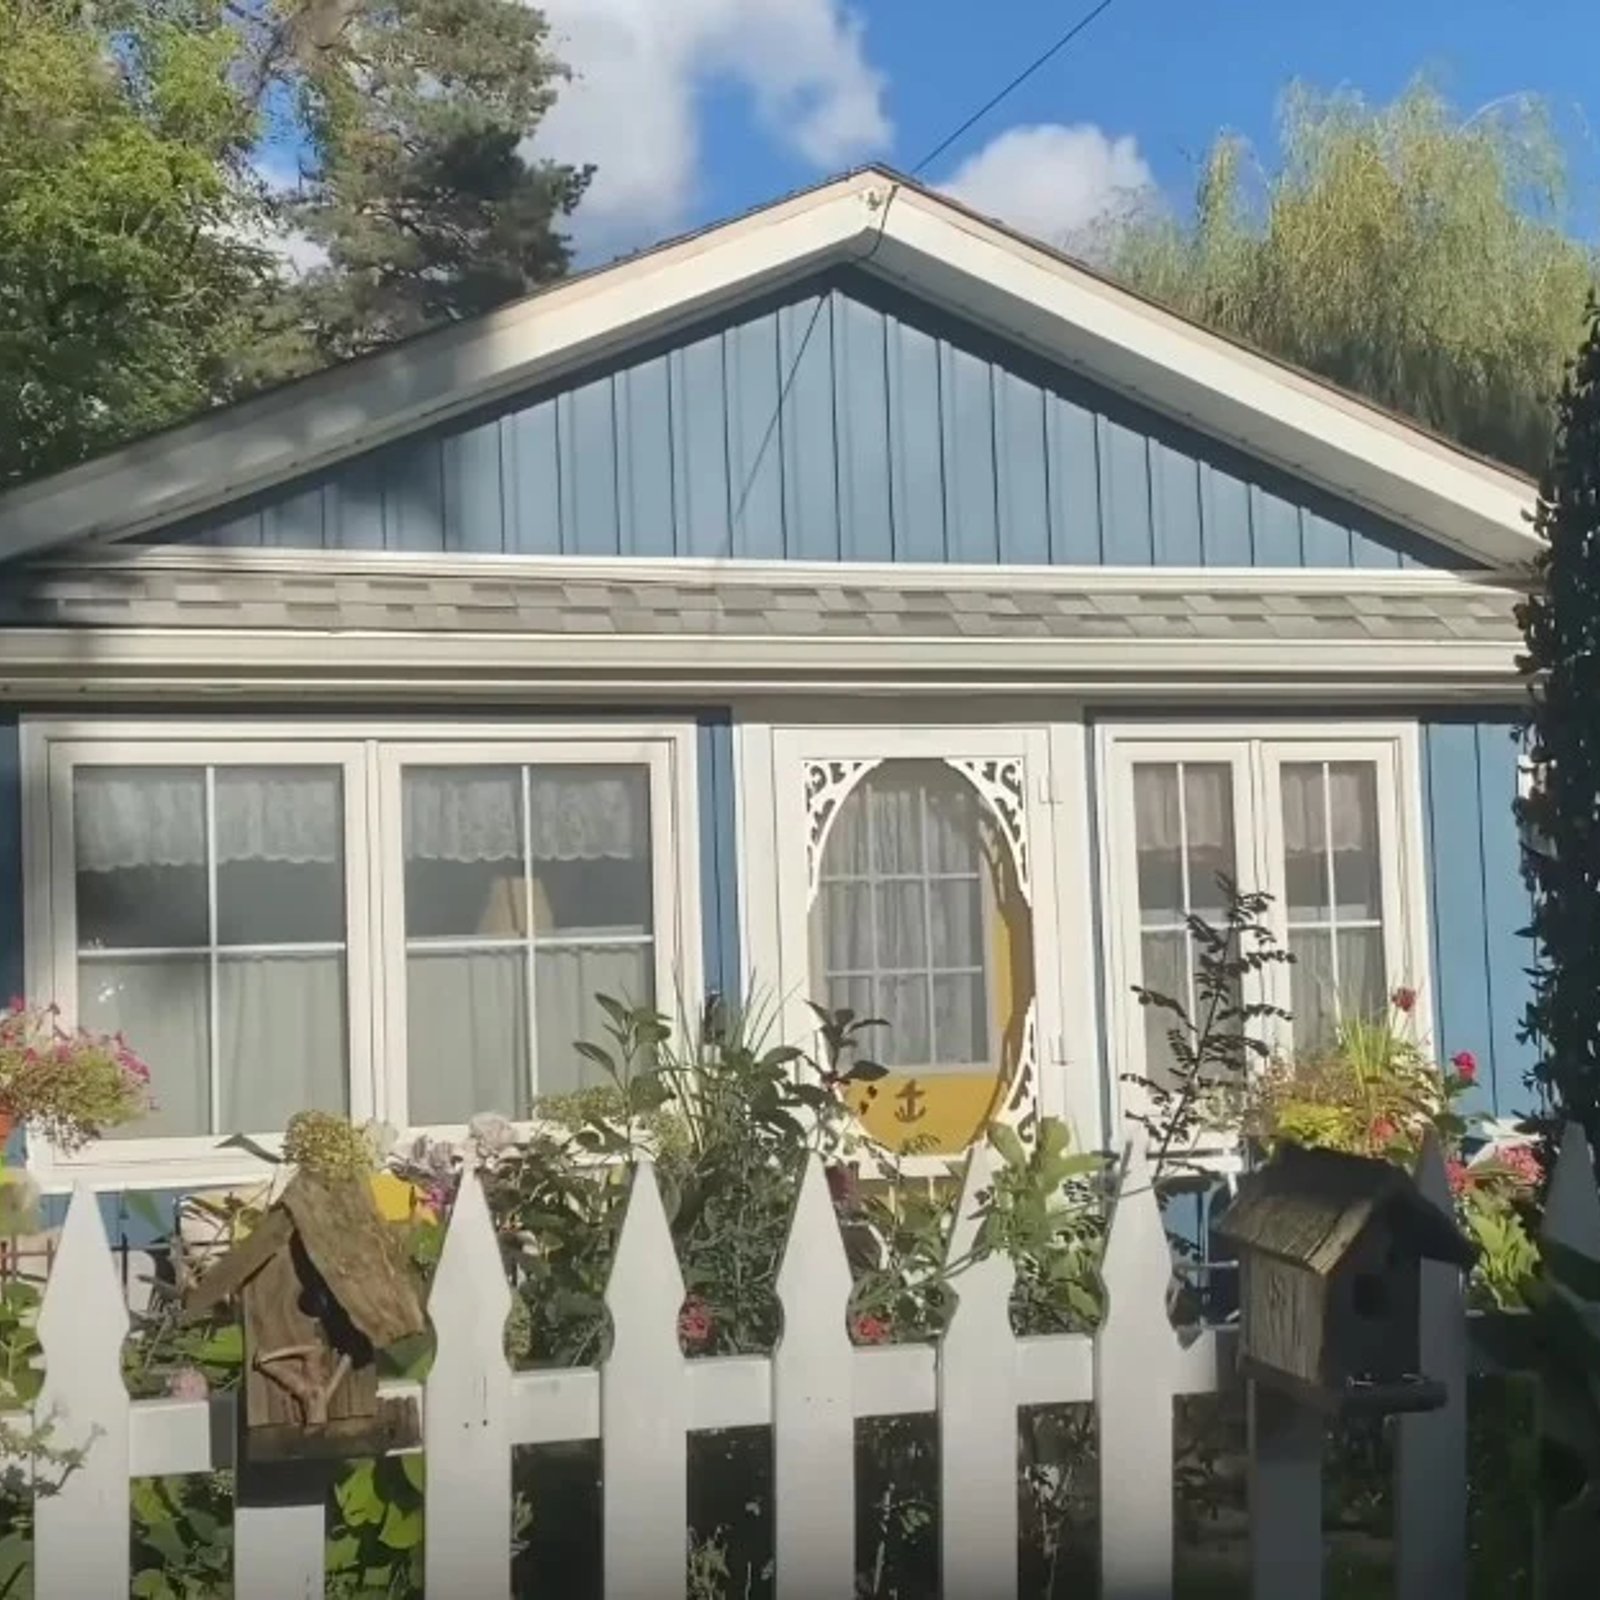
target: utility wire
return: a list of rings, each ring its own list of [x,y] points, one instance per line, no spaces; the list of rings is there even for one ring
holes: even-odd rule
[[[1080,18],[1020,72],[940,142],[910,170],[914,178],[1068,46],[1114,4],[1116,0],[1102,0]],[[819,294],[785,374],[775,406],[737,498],[730,504],[730,536],[734,536],[742,521],[749,498],[778,429],[785,404],[824,307],[826,296]],[[889,213],[901,185],[895,183],[883,203],[871,246],[860,259],[860,264],[869,263],[882,243]]]
[[[910,170],[913,177],[918,175],[1023,84],[1047,64],[1109,9],[1116,0],[1102,0],[1083,16],[1017,75],[938,144]]]

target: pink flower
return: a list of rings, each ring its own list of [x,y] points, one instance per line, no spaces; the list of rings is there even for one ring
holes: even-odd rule
[[[1395,989],[1391,996],[1391,1002],[1396,1009],[1405,1014],[1410,1014],[1414,1009],[1417,997],[1415,989],[1403,986]]]
[[[1544,1173],[1537,1150],[1531,1144],[1516,1144],[1495,1152],[1494,1159],[1502,1167],[1520,1184],[1532,1189],[1537,1188],[1543,1179]]]
[[[1452,1194],[1460,1196],[1471,1184],[1472,1178],[1466,1163],[1458,1158],[1452,1158],[1446,1162],[1446,1175]]]
[[[887,1342],[892,1332],[890,1324],[886,1319],[870,1314],[864,1314],[855,1318],[851,1328],[858,1343],[875,1345]]]
[[[14,1016],[22,1013],[26,1008],[26,1001],[20,996],[13,996],[9,1001],[7,1007],[8,1013]]]
[[[175,1370],[169,1377],[167,1386],[169,1395],[181,1400],[206,1400],[209,1394],[209,1384],[204,1374],[195,1367],[186,1367]]]
[[[1375,1145],[1382,1147],[1387,1146],[1394,1138],[1397,1131],[1395,1123],[1388,1117],[1378,1117],[1371,1122],[1368,1129],[1369,1137]]]
[[[679,1313],[678,1332],[681,1343],[690,1348],[702,1348],[711,1340],[715,1324],[709,1308],[699,1296],[690,1296]]]
[[[1474,1055],[1469,1051],[1460,1051],[1451,1058],[1451,1064],[1455,1069],[1458,1077],[1462,1083],[1469,1085],[1475,1083],[1477,1072],[1477,1063]]]

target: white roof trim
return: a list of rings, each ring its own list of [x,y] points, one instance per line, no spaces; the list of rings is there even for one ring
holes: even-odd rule
[[[869,690],[888,693],[1094,694],[1096,700],[1210,700],[1220,695],[1299,699],[1324,707],[1332,694],[1404,699],[1519,697],[1524,691],[1516,666],[1520,642],[1280,639],[1016,638],[564,634],[558,637],[502,633],[124,627],[0,629],[0,700],[93,696],[94,702],[229,698],[490,701],[508,698],[524,705],[556,699],[661,701],[750,694]]]
[[[422,580],[458,579],[655,584],[715,583],[725,587],[789,588],[810,585],[901,591],[1003,588],[1019,592],[1232,594],[1457,595],[1490,591],[1521,596],[1525,588],[1502,574],[1418,568],[1003,565],[994,563],[916,563],[792,561],[748,558],[518,555],[492,553],[129,544],[68,551],[38,564],[60,572],[133,571],[204,575],[391,578]]]
[[[919,294],[1262,459],[1493,567],[1516,567],[1533,557],[1540,543],[1526,522],[1535,498],[1529,482],[1448,446],[1401,421],[1171,315],[1048,251],[892,175],[869,171],[849,177],[693,237],[574,280],[495,312],[202,418],[0,497],[0,556],[13,556],[92,537],[123,537],[204,512],[557,376],[831,263],[872,255],[872,267]]]

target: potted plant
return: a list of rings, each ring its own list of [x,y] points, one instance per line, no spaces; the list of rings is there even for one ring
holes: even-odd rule
[[[149,1069],[122,1037],[81,1028],[67,1029],[60,1024],[58,1007],[32,1004],[16,998],[0,1017],[0,1149],[16,1127],[29,1125],[60,1148],[72,1150],[143,1115],[151,1106]]]

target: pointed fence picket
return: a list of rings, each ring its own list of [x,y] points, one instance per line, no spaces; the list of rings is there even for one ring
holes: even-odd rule
[[[949,1600],[1014,1600],[1018,1592],[1018,1408],[1089,1401],[1098,1408],[1104,1600],[1160,1600],[1173,1594],[1173,1406],[1176,1398],[1234,1387],[1231,1329],[1180,1340],[1166,1314],[1172,1262],[1142,1147],[1126,1151],[1102,1269],[1108,1310],[1098,1334],[1017,1338],[1010,1325],[1011,1265],[990,1255],[955,1276],[956,1312],[937,1345],[854,1346],[845,1327],[851,1280],[821,1164],[813,1158],[801,1181],[777,1285],[783,1331],[773,1356],[686,1359],[677,1328],[684,1289],[653,1168],[638,1165],[606,1295],[613,1340],[599,1368],[513,1373],[503,1347],[510,1292],[480,1179],[466,1175],[428,1303],[438,1351],[421,1393],[426,1474],[425,1579],[430,1595],[508,1593],[514,1446],[598,1439],[604,1455],[604,1589],[608,1600],[651,1600],[685,1593],[688,1433],[701,1428],[773,1428],[776,1591],[781,1600],[852,1592],[855,1548],[854,1424],[862,1418],[934,1412],[941,1435],[942,1594]],[[130,1477],[213,1471],[235,1463],[231,1400],[129,1400],[119,1369],[128,1312],[92,1194],[73,1197],[39,1319],[46,1374],[34,1420],[53,1419],[56,1444],[86,1447],[82,1465],[36,1504],[35,1593],[42,1600],[129,1592]],[[1402,1422],[1396,1484],[1402,1526],[1396,1578],[1400,1600],[1461,1592],[1465,1563],[1465,1434],[1468,1327],[1459,1275],[1431,1269],[1423,1284],[1423,1365],[1450,1383],[1447,1408]],[[1263,1391],[1251,1396],[1254,1600],[1306,1600],[1321,1591],[1321,1421]],[[235,1521],[235,1591],[242,1598],[322,1593],[325,1469],[243,1473]],[[1548,1199],[1545,1237],[1600,1262],[1600,1201],[1587,1144],[1569,1131]],[[986,1153],[970,1159],[950,1250],[965,1263],[991,1173]],[[1427,1151],[1418,1177],[1433,1198],[1447,1199],[1443,1163]],[[533,1593],[567,1593],[567,1574],[531,1572]]]

